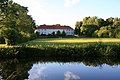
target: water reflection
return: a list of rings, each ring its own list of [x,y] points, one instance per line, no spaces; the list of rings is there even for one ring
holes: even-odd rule
[[[2,76],[0,76],[0,80],[2,80]]]
[[[65,79],[63,80],[80,80],[80,77],[77,75],[69,71],[64,73]]]
[[[46,67],[43,72],[42,74],[44,74],[44,79],[42,75],[42,79],[40,74],[39,77],[39,78],[33,80],[120,80],[120,75],[119,77],[120,70],[120,66],[118,66],[114,68],[108,65],[104,64],[101,69],[100,67],[99,69],[99,66],[95,67],[91,66],[86,66],[82,63],[77,62],[67,63],[61,64],[63,63],[53,62],[50,62],[46,63],[41,63],[35,64],[36,66],[40,68],[45,67]],[[32,67],[31,70],[34,70]],[[30,75],[33,73],[29,73]],[[35,73],[37,73],[36,71]],[[33,66],[34,68],[34,65]]]
[[[5,61],[1,60],[0,63],[0,68],[2,71],[1,70],[0,75],[6,80],[23,80],[28,77],[28,72],[27,74],[28,70],[30,70],[33,64],[32,62],[23,62],[16,59],[13,60],[3,60]]]
[[[27,72],[29,73],[28,80],[45,80],[45,76],[44,71],[46,68],[47,67],[41,67],[37,65],[33,65],[32,69],[29,71]]]
[[[5,80],[25,80],[23,79],[30,80],[91,80],[120,80],[120,75],[119,77],[120,71],[120,61],[119,59],[109,58],[102,58],[92,59],[88,58],[80,59],[82,58],[78,59],[70,58],[71,59],[65,58],[41,58],[43,59],[33,60],[20,60],[16,59],[10,60],[1,60],[0,63],[0,80],[2,80],[3,77],[4,79]],[[104,77],[100,79],[97,78],[100,77]],[[89,75],[90,73],[91,75],[91,76]],[[88,78],[85,78],[86,77]]]

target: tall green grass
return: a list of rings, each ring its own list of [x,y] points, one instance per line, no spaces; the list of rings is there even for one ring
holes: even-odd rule
[[[80,44],[82,45],[74,44],[55,44],[49,45],[51,44],[47,45],[35,45],[37,46],[24,45],[17,47],[4,48],[0,48],[0,59],[5,58],[35,58],[50,57],[59,57],[57,58],[61,57],[64,57],[69,58],[67,57],[76,58],[80,58],[84,57],[89,58],[93,58],[108,57],[120,58],[120,45],[106,45],[99,43],[95,43],[91,44],[92,43],[88,44]]]
[[[98,42],[82,42],[84,43],[79,42],[55,42],[61,40],[66,40],[66,41],[69,39],[67,38],[63,38],[65,39],[59,38],[47,38],[45,39],[39,39],[30,41],[26,43],[21,44],[16,46],[10,47],[1,47],[0,50],[0,59],[7,58],[37,58],[50,57],[54,57],[52,58],[57,57],[57,58],[61,57],[65,57],[68,58],[66,57],[77,58],[81,58],[85,57],[88,58],[109,57],[120,58],[120,43],[118,42],[102,42],[101,40]],[[74,39],[70,38],[72,40],[78,40],[78,37],[77,39],[73,38]],[[85,38],[84,40],[86,40]],[[91,40],[93,40],[92,38]]]

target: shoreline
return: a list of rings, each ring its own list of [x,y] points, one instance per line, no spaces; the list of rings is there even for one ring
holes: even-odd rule
[[[72,46],[75,44],[70,44],[70,46],[68,46],[60,45],[56,47],[56,45],[53,45],[49,46],[51,45],[47,46],[49,45],[41,46],[32,46],[26,45],[14,47],[10,47],[4,48],[6,47],[0,47],[0,56],[1,60],[3,58],[25,58],[25,59],[29,58],[27,59],[31,58],[35,58],[50,57],[64,57],[79,58],[86,57],[91,58],[106,57],[120,58],[120,45],[114,44],[116,45],[108,45],[108,44],[106,45],[102,43],[97,43],[93,44],[84,44],[84,47],[83,45],[79,46],[81,45],[77,46],[78,45]]]

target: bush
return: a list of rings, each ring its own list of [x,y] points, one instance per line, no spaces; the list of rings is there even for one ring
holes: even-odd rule
[[[2,37],[0,37],[0,44],[5,44],[5,39]]]
[[[12,45],[17,44],[19,39],[18,40],[19,36],[18,33],[15,29],[11,28],[2,28],[0,31],[0,35],[2,35],[2,36],[5,40],[6,45]]]
[[[55,57],[60,58],[62,57],[71,58],[69,57],[77,59],[78,58],[90,58],[94,59],[104,57],[110,57],[119,59],[120,57],[120,45],[109,45],[99,44],[97,43],[93,45],[89,44],[83,45],[82,46],[74,44],[54,45],[55,44],[50,45],[46,44],[40,45],[36,45],[32,46],[28,45],[23,45],[18,47],[6,48],[0,48],[0,59],[7,58],[28,58],[26,59],[33,58],[49,57]]]

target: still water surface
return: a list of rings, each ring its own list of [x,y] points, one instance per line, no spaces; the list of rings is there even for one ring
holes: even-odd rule
[[[120,80],[120,60],[114,59],[113,58],[111,59],[103,58],[105,59],[94,59],[96,60],[90,59],[82,59],[78,61],[72,61],[70,58],[67,62],[66,60],[68,59],[53,60],[49,59],[47,61],[45,57],[45,60],[21,60],[23,61],[15,59],[13,60],[0,61],[0,80]]]
[[[77,62],[62,63],[54,62],[48,62],[44,63],[38,62],[40,63],[34,63],[30,70],[28,71],[29,77],[28,75],[28,80],[120,80],[120,65],[115,65],[109,66],[111,65],[104,64],[100,66],[86,66],[85,64]]]

